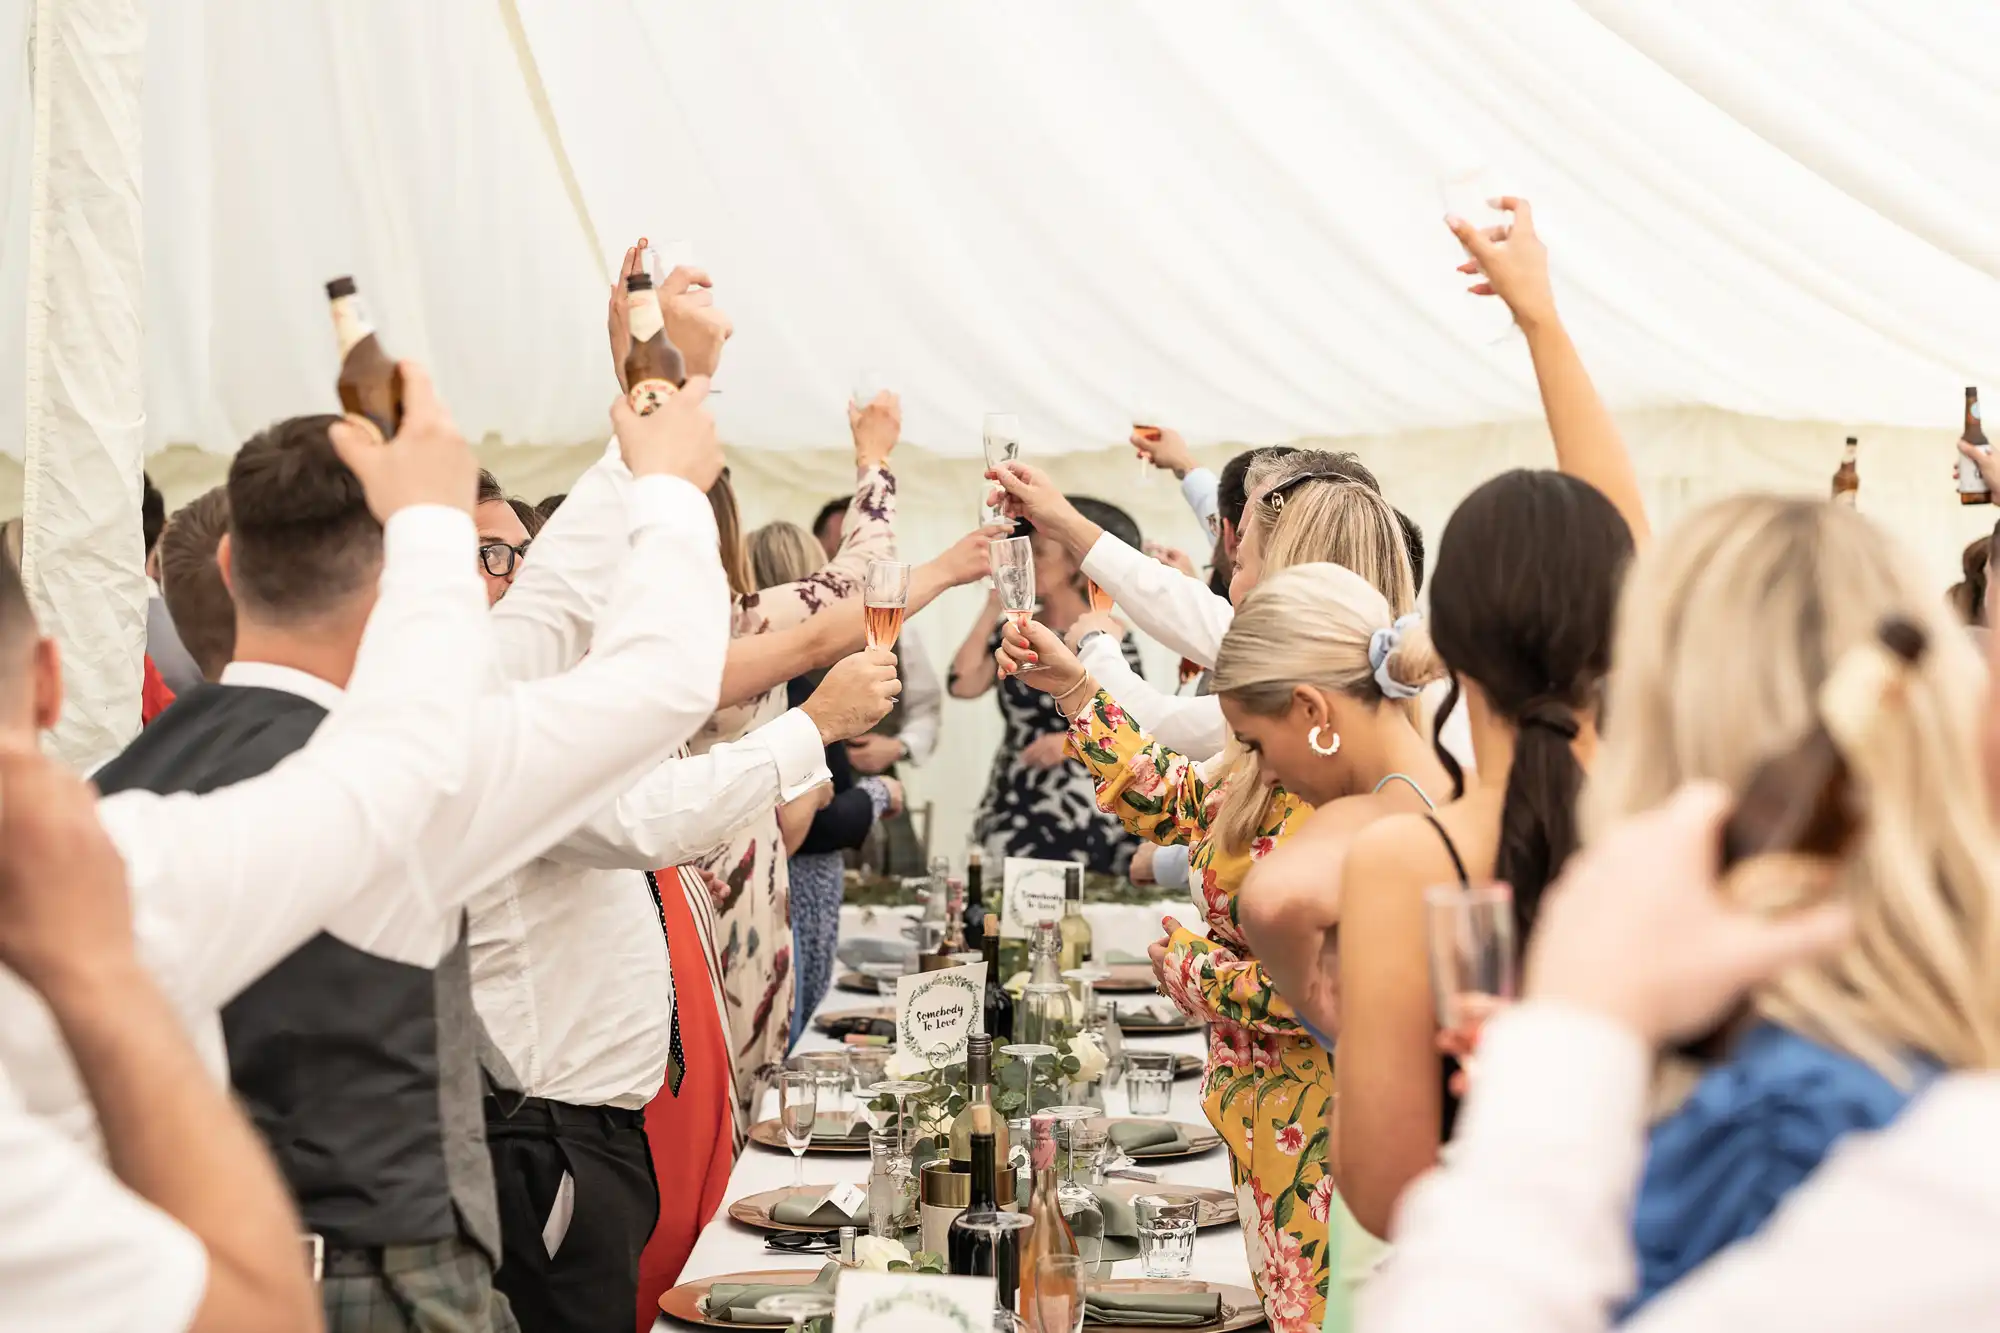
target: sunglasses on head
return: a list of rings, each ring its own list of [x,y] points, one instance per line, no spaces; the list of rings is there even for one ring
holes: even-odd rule
[[[1317,481],[1330,481],[1340,483],[1355,484],[1351,478],[1334,471],[1320,470],[1301,474],[1275,486],[1265,493],[1262,501],[1275,513],[1281,513],[1290,495],[1306,483]]]

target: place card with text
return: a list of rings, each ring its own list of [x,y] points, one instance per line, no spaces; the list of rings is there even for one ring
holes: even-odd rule
[[[924,1068],[936,1069],[965,1061],[967,1041],[982,1015],[986,965],[982,962],[903,976],[898,980],[896,1013],[899,1063],[916,1062]]]
[[[1064,912],[1064,891],[1066,874],[1074,862],[1032,858],[1008,857],[1004,859],[1000,936],[1009,939],[1031,939],[1036,923],[1046,920],[1059,920]]]

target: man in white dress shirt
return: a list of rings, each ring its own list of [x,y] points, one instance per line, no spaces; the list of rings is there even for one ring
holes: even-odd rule
[[[328,1253],[325,1310],[334,1329],[513,1328],[489,1281],[500,1242],[482,1123],[477,1037],[461,935],[462,903],[548,847],[677,746],[714,708],[727,639],[727,598],[704,488],[721,468],[702,381],[694,383],[647,419],[618,404],[613,417],[634,474],[619,526],[625,559],[588,659],[564,674],[476,697],[473,758],[466,779],[402,851],[402,862],[246,991],[221,993],[232,1075]],[[219,561],[238,602],[237,656],[218,685],[193,692],[105,770],[107,784],[202,791],[253,777],[346,711],[341,687],[355,658],[379,550],[325,446],[326,419],[289,421],[246,446],[231,466],[232,531]],[[474,580],[469,540],[459,548],[461,578]]]
[[[486,1097],[487,1134],[493,1158],[504,1258],[497,1281],[528,1333],[602,1329],[630,1320],[636,1301],[638,1259],[660,1211],[643,1111],[664,1084],[677,1093],[681,1066],[676,1005],[659,893],[704,892],[666,869],[691,863],[750,821],[825,781],[824,747],[862,733],[890,710],[897,689],[893,655],[884,650],[854,654],[834,666],[811,699],[734,742],[665,761],[541,856],[481,893],[470,906],[469,934],[474,997],[480,1016],[521,1086]],[[540,639],[550,649],[579,647],[615,566],[594,536],[622,506],[631,478],[614,450],[580,479],[541,535],[495,613],[531,625],[566,627]],[[557,656],[532,663],[509,655],[523,673],[562,664]]]

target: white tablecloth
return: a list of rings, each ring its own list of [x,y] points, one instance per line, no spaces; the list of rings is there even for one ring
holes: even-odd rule
[[[686,1282],[734,1272],[818,1266],[820,1259],[765,1252],[762,1234],[727,1217],[728,1204],[749,1195],[791,1185],[793,1166],[790,1154],[748,1144],[733,1170],[722,1209],[700,1234],[679,1280]],[[1199,1231],[1193,1256],[1193,1277],[1249,1287],[1250,1283],[1246,1254],[1240,1229],[1234,1225]],[[1204,1155],[1165,1162],[1141,1162],[1141,1169],[1157,1172],[1164,1186],[1176,1183],[1229,1190],[1228,1150],[1219,1147]],[[866,1188],[869,1160],[866,1154],[806,1154],[805,1182],[826,1187],[845,1179]],[[1172,1118],[1198,1126],[1206,1124],[1197,1096],[1198,1078],[1175,1081],[1169,1113]],[[1205,1035],[1197,1033],[1166,1037],[1127,1038],[1130,1048],[1205,1055]],[[830,990],[820,1009],[837,1010],[868,1006],[870,998],[836,989]],[[801,1039],[798,1051],[835,1049],[838,1044],[810,1029]],[[1108,1112],[1116,1116],[1127,1113],[1122,1087],[1107,1094]],[[1136,1260],[1118,1265],[1118,1276],[1140,1276]],[[660,1331],[680,1328],[663,1317],[656,1326]],[[843,934],[847,930],[849,909],[843,909]],[[1100,953],[1106,948],[1102,935],[1097,942]],[[1115,947],[1130,947],[1121,939]],[[1135,913],[1145,909],[1116,909]]]

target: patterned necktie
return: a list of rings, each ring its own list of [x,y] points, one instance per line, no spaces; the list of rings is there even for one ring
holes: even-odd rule
[[[676,995],[670,1018],[669,1052],[666,1076],[668,1091],[677,1098],[685,1073],[685,1058],[679,1012],[680,1006]],[[660,922],[664,940],[668,933],[661,890],[655,872],[647,871],[644,878],[652,895]],[[669,941],[669,966],[671,969],[671,950]]]

